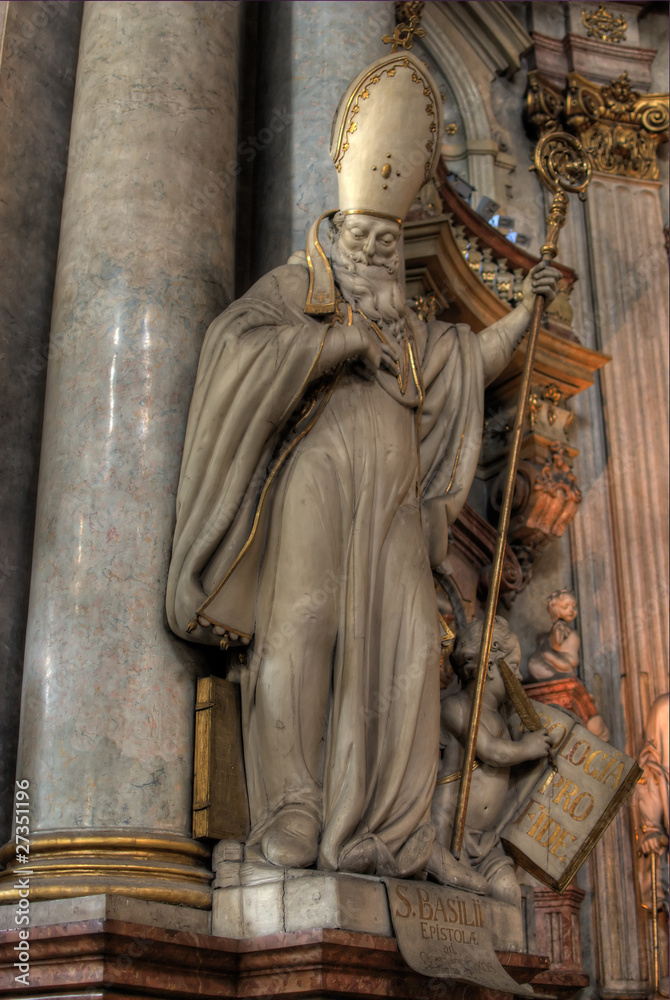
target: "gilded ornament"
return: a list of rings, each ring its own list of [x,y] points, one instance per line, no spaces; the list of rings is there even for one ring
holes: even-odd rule
[[[439,304],[435,295],[431,293],[425,296],[421,295],[416,295],[413,299],[413,306],[420,319],[425,322],[429,322],[435,319],[439,308]]]
[[[425,5],[425,0],[405,0],[405,2],[395,2],[395,19],[397,24],[406,23],[413,16],[417,17],[420,21]]]
[[[545,387],[542,393],[542,398],[547,401],[552,403],[557,406],[560,402],[562,394],[556,383],[551,383]]]
[[[558,128],[565,109],[565,99],[559,88],[545,78],[536,70],[531,70],[528,75],[528,81],[523,114],[525,123],[534,136],[539,136],[548,131],[553,131]]]
[[[582,19],[584,26],[588,29],[587,35],[600,41],[612,43],[618,43],[625,40],[627,25],[626,19],[624,15],[615,16],[606,9],[604,4],[600,3],[597,12],[582,10]]]
[[[414,36],[419,37],[425,37],[425,31],[420,26],[420,19],[417,15],[412,15],[407,22],[399,23],[394,30],[392,36],[385,35],[381,38],[384,43],[392,45],[392,53],[394,53],[401,47],[407,50],[411,49]]]
[[[535,71],[530,71],[523,118],[529,131],[533,136],[541,136],[562,127],[577,136],[592,160],[593,168],[600,172],[643,179],[658,178],[657,150],[659,143],[668,139],[668,94],[640,94],[632,89],[626,72],[603,88],[577,73],[568,74],[565,96],[549,81]]]
[[[458,125],[454,123],[448,123],[445,127],[445,132],[449,135],[453,135],[457,133],[458,129]]]

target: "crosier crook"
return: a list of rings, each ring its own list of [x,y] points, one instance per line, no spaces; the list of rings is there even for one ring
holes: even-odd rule
[[[528,408],[534,360],[546,297],[536,294],[529,324],[527,345],[501,508],[499,518],[496,545],[477,669],[477,681],[469,719],[468,735],[451,842],[451,854],[459,860],[461,852],[488,664],[495,616],[500,586],[520,449]],[[574,137],[564,132],[552,132],[541,138],[535,150],[532,170],[537,171],[540,182],[555,194],[547,220],[547,239],[541,250],[541,260],[549,263],[557,256],[559,232],[566,220],[568,201],[567,192],[577,193],[584,201],[586,187],[591,178],[592,166],[588,155]]]

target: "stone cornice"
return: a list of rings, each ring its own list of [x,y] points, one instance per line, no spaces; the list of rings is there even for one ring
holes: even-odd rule
[[[647,90],[651,82],[651,66],[657,50],[635,46],[617,45],[569,33],[561,40],[536,32],[532,32],[534,68],[555,85],[563,87],[569,72],[588,73],[595,83],[605,84],[624,71],[628,73],[631,85],[642,90]]]

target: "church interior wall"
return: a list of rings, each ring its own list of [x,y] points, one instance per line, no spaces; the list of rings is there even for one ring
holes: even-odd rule
[[[530,581],[504,612],[519,637],[526,662],[547,622],[546,599],[553,590],[572,589],[578,599],[582,658],[579,678],[595,699],[616,745],[639,754],[646,715],[655,698],[668,690],[667,631],[667,557],[661,555],[667,479],[664,410],[667,405],[667,254],[668,142],[658,147],[659,180],[620,182],[600,177],[585,206],[573,199],[558,258],[579,276],[571,300],[574,332],[584,346],[615,357],[587,390],[573,397],[571,440],[579,450],[572,466],[584,498],[571,528],[537,559]],[[213,23],[220,59],[232,70],[218,81],[221,88],[240,91],[215,129],[203,126],[194,149],[181,151],[190,166],[163,204],[166,228],[173,210],[187,220],[186,235],[198,252],[181,245],[178,271],[199,288],[190,331],[187,304],[180,318],[183,355],[163,387],[178,411],[162,447],[175,449],[162,486],[169,497],[151,529],[160,536],[151,574],[163,580],[169,546],[166,524],[172,523],[179,451],[188,406],[180,378],[192,383],[204,328],[222,307],[302,246],[308,224],[337,203],[337,184],[328,155],[330,128],[338,97],[362,65],[385,52],[380,36],[394,29],[394,4],[377,0],[219,4]],[[93,159],[90,146],[111,123],[88,102],[89,135],[74,132],[67,156],[81,19],[84,3],[9,3],[4,5],[3,47],[0,51],[0,131],[6,151],[0,167],[0,215],[9,236],[3,251],[0,351],[6,355],[2,405],[4,465],[0,515],[0,843],[9,841],[26,630],[33,665],[24,682],[24,725],[39,753],[48,753],[46,736],[30,717],[46,675],[38,599],[28,611],[46,373],[57,386],[72,317],[62,296],[48,344],[65,180],[70,185],[69,226],[61,243],[61,260],[77,261],[77,183],[86,195],[86,211],[96,212],[91,176],[115,173],[101,142]],[[528,253],[539,256],[549,199],[529,169],[534,144],[523,126],[522,109],[534,53],[523,45],[537,33],[557,42],[581,30],[581,7],[597,9],[598,3],[513,2],[485,5],[498,10],[500,37],[493,36],[478,3],[433,2],[423,12],[427,36],[414,46],[444,88],[445,164],[473,187],[472,205],[487,196],[525,237]],[[585,996],[624,1000],[647,996],[650,976],[648,930],[636,880],[636,813],[626,807],[580,874],[583,962],[593,984]],[[648,92],[668,92],[668,4],[617,2],[607,6],[625,12],[630,25],[626,45],[657,52],[649,66]],[[179,792],[175,796],[160,778],[161,830],[187,837],[188,810],[193,691],[179,695]],[[212,663],[211,651],[188,657],[166,628],[159,586],[149,614],[164,660],[185,668],[190,686]],[[62,471],[67,438],[82,433],[82,423],[56,435],[47,410],[44,435],[55,458],[43,457],[42,500]],[[114,772],[103,809],[90,789],[82,815],[140,814],[148,797],[124,807]],[[47,828],[56,812],[67,818],[72,789],[40,800]],[[626,544],[622,525],[637,512],[652,525]],[[203,59],[210,51],[201,10],[192,29]],[[164,113],[139,96],[148,133]],[[485,487],[475,482],[471,506],[485,513]],[[82,43],[78,64],[94,74],[93,55]],[[156,255],[157,245],[148,237],[136,260]],[[87,756],[83,751],[73,770],[86,783]],[[62,384],[47,406],[67,405]],[[44,515],[37,536],[39,545],[49,544]],[[125,606],[135,592],[131,583],[116,603]],[[80,336],[95,320],[80,316]],[[183,60],[183,87],[194,86]],[[106,749],[94,764],[103,777]],[[155,713],[170,709],[157,694]],[[75,386],[78,361],[70,355]],[[114,226],[109,205],[104,225]]]

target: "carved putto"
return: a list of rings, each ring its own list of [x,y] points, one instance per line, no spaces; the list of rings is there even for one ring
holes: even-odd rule
[[[529,657],[528,668],[533,680],[541,681],[568,676],[577,676],[581,641],[579,634],[572,626],[577,616],[577,602],[573,592],[567,588],[553,592],[547,599],[547,609],[552,620],[552,629],[540,637],[536,651]]]
[[[580,658],[581,640],[578,631],[571,626],[578,614],[577,602],[573,592],[568,588],[555,591],[547,597],[547,609],[553,623],[550,631],[541,635],[538,640],[538,645],[528,661],[528,669],[532,679],[539,682],[558,681],[571,677],[576,679]],[[585,723],[587,729],[606,742],[610,739],[609,730],[603,718],[593,705],[592,711]]]

